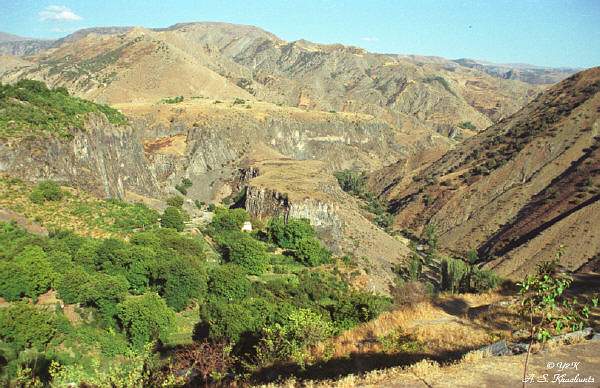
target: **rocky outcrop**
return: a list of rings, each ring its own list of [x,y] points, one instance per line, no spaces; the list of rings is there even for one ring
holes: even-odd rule
[[[11,142],[0,143],[0,171],[27,180],[36,181],[49,179],[79,187],[103,197],[124,198],[128,190],[142,195],[155,196],[158,192],[158,184],[146,160],[140,139],[135,131],[130,127],[118,127],[111,125],[102,115],[90,115],[83,130],[71,130],[72,139],[63,139],[52,136],[31,137]]]
[[[247,183],[244,206],[254,217],[264,219],[274,216],[282,216],[286,218],[307,218],[318,232],[319,236],[335,254],[353,256],[363,273],[361,287],[382,293],[388,293],[395,280],[394,267],[403,262],[409,257],[410,251],[404,243],[388,234],[370,221],[360,202],[341,190],[331,173],[327,171],[325,163],[318,161],[296,161],[289,159],[274,159],[261,161],[253,165],[260,173]]]

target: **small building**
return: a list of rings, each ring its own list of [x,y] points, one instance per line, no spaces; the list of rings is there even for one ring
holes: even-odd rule
[[[245,221],[241,229],[242,232],[252,232],[253,228],[252,229],[252,225],[250,221]]]

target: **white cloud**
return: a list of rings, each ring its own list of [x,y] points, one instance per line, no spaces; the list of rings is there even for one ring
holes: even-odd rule
[[[362,37],[361,40],[367,42],[371,43],[378,42],[379,40],[379,39],[375,37],[371,37],[367,36],[368,37]]]
[[[72,10],[65,6],[54,5],[50,5],[45,8],[41,11],[39,13],[40,20],[45,21],[77,21],[82,19],[82,17],[74,13]]]

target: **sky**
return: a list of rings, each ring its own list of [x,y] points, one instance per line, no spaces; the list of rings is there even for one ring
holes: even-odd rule
[[[258,26],[288,41],[304,39],[320,43],[339,43],[362,47],[373,52],[440,56],[452,59],[471,58],[499,63],[526,63],[544,66],[585,68],[600,65],[600,0],[453,0],[356,0],[352,1],[318,0],[180,0],[176,1],[124,0],[37,0],[0,0],[0,31],[28,37],[45,38],[60,38],[80,28],[102,26],[142,26],[151,28],[164,27],[180,22],[199,21],[220,21]]]

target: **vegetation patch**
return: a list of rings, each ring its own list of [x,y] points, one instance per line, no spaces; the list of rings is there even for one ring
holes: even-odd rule
[[[0,138],[20,138],[30,134],[36,134],[45,133],[68,139],[72,137],[71,129],[83,129],[86,116],[91,113],[104,114],[110,123],[117,125],[123,125],[127,123],[125,116],[118,111],[108,106],[95,103],[75,97],[69,95],[65,88],[49,89],[43,82],[30,80],[21,80],[13,85],[0,85]]]

